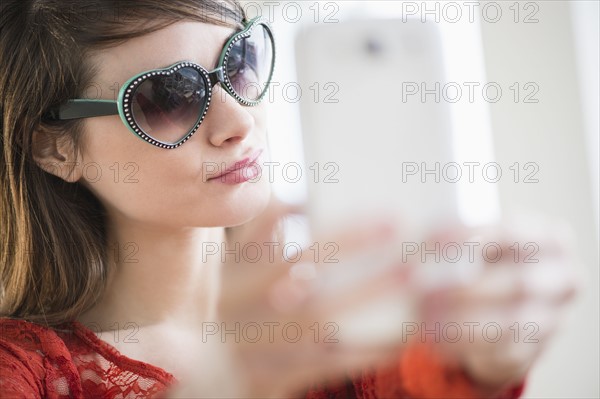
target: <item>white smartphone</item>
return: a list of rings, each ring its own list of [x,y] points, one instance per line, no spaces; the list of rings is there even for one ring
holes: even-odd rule
[[[455,185],[442,177],[442,173],[449,173],[453,156],[449,104],[440,100],[438,87],[444,83],[444,70],[440,36],[437,25],[418,20],[384,19],[366,19],[319,25],[301,31],[296,40],[297,70],[300,87],[311,87],[311,95],[304,95],[300,101],[306,165],[311,171],[308,184],[309,214],[312,228],[317,231],[365,211],[385,209],[420,225],[457,216]]]
[[[432,224],[453,221],[459,218],[455,185],[442,177],[442,173],[448,173],[453,161],[451,126],[449,105],[440,99],[438,90],[444,83],[444,72],[440,33],[436,24],[416,20],[384,19],[354,19],[332,24],[315,25],[299,32],[296,42],[297,71],[299,87],[310,87],[311,95],[302,96],[300,104],[306,166],[310,169],[308,184],[308,215],[311,232],[316,236],[359,215],[384,212],[415,229],[427,230]],[[372,308],[361,317],[354,317],[354,330],[368,323],[354,338],[369,340],[389,338],[398,334],[403,325],[391,320],[389,312],[374,312]],[[413,318],[412,309],[407,304],[402,311],[396,310],[399,321]],[[344,273],[353,273],[347,268]]]

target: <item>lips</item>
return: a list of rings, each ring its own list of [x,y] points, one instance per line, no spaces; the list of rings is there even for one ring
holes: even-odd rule
[[[208,179],[209,182],[219,182],[227,184],[238,184],[256,178],[260,172],[260,168],[256,162],[262,153],[263,149],[252,151],[249,155],[242,159],[235,162],[231,165],[227,167],[219,174]]]

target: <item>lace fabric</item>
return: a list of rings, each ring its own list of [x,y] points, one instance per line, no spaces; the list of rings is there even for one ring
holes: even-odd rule
[[[173,375],[158,367],[123,356],[112,346],[96,337],[95,333],[75,320],[52,329],[21,320],[0,318],[0,398],[49,398],[53,399],[74,398],[141,398],[158,397],[166,394],[169,387],[178,382]],[[355,376],[344,383],[316,384],[307,391],[306,399],[334,398],[358,398],[363,399],[392,398],[447,397],[476,398],[483,395],[460,369],[445,369],[427,345],[415,345],[400,353],[398,364],[384,369],[366,371]],[[518,398],[523,392],[523,383],[496,393],[495,398]]]
[[[96,337],[94,333],[76,321],[51,329],[20,320],[3,319],[0,323],[0,397],[14,397],[83,398],[141,398],[152,397],[164,391],[177,381],[171,374],[157,367],[125,357],[118,353],[114,347]]]

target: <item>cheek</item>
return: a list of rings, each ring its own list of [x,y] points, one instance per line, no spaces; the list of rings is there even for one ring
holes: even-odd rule
[[[144,195],[152,195],[152,187],[148,183],[148,175],[153,172],[147,169],[153,165],[147,162],[152,156],[149,145],[131,133],[116,116],[109,118],[94,118],[86,120],[86,132],[82,141],[83,169],[83,183],[98,197],[108,210],[110,214],[118,214],[133,219],[141,219],[151,203],[145,200]]]
[[[98,197],[108,210],[110,216],[138,222],[172,227],[235,226],[252,219],[262,211],[268,203],[270,195],[269,175],[265,172],[257,179],[233,186],[204,181],[205,166],[213,161],[203,156],[209,153],[202,145],[201,130],[184,145],[174,150],[166,150],[150,145],[130,132],[117,117],[115,122],[106,117],[86,120],[86,133],[82,140],[83,172],[82,182]],[[247,138],[254,144],[262,144],[265,148],[260,164],[268,160],[264,127],[264,112],[257,108],[255,136]]]
[[[257,131],[262,132],[262,136],[261,139],[266,140],[266,132],[268,109],[268,101],[269,97],[268,92],[262,102],[255,106],[247,108],[249,113],[254,117],[255,123],[257,127]]]

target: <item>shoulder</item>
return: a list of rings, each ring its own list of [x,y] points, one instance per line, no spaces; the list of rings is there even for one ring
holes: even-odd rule
[[[32,323],[20,320],[0,318],[0,371],[0,394],[8,396],[14,393],[26,393],[34,397],[41,397],[45,391],[43,383],[46,373],[44,365],[43,344],[47,335],[43,328],[39,328]]]
[[[16,345],[20,346],[23,350],[34,351],[42,350],[50,344],[55,344],[61,340],[52,328],[47,327],[20,319],[14,319],[1,317],[0,320],[0,342]]]
[[[46,395],[47,391],[45,384],[47,383],[49,374],[56,376],[66,369],[71,369],[69,364],[70,358],[69,352],[60,338],[53,329],[23,320],[6,318],[0,318],[0,396],[9,396],[16,393],[30,397],[41,397]]]
[[[11,351],[16,353],[27,354],[26,360],[35,361],[41,357],[55,358],[61,356],[70,358],[69,351],[62,339],[53,328],[44,326],[24,320],[18,319],[0,318],[0,346]]]

